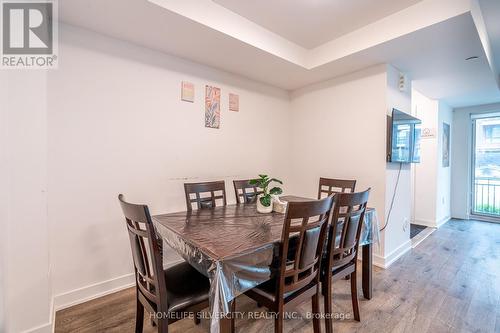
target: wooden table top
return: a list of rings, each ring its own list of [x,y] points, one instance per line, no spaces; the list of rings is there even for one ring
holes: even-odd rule
[[[279,213],[261,214],[257,212],[256,205],[228,205],[211,209],[196,210],[191,212],[183,212],[159,215],[153,216],[153,220],[181,237],[185,241],[202,250],[214,259],[222,259],[235,254],[248,252],[280,241],[284,219],[284,215]]]
[[[170,230],[187,242],[203,251],[214,259],[222,259],[236,254],[241,254],[277,243],[281,240],[284,218],[284,214],[276,213],[263,214],[258,212],[255,204],[237,204],[217,207],[210,209],[205,209],[157,215],[153,216],[153,221]],[[282,196],[282,201],[309,201],[314,199],[291,196]]]
[[[284,214],[276,213],[262,214],[257,212],[256,204],[237,204],[217,207],[210,209],[205,209],[157,215],[152,217],[154,221],[183,239],[187,243],[201,250],[213,259],[217,260],[246,253],[277,243],[281,240],[284,218]],[[312,199],[294,196],[282,196],[281,201],[311,201]]]

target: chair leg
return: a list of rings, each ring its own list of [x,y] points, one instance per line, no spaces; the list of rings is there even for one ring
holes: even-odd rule
[[[200,323],[200,319],[201,315],[200,312],[195,312],[194,314],[194,318],[193,318],[195,325],[199,325]]]
[[[143,304],[138,300],[140,299],[136,299],[136,321],[135,332],[137,333],[141,333],[143,332],[144,316],[144,308]]]
[[[236,303],[236,298],[232,300],[231,305],[231,332],[236,332],[235,327],[235,321]]]
[[[324,303],[325,321],[325,325],[326,333],[333,333],[333,323],[332,319],[333,315],[332,304],[332,285],[331,276],[327,276],[322,283],[323,283]]]
[[[315,333],[319,333],[321,332],[320,325],[320,321],[319,314],[320,316],[319,296],[320,291],[319,288],[319,284],[315,295],[312,298],[312,304],[313,324],[313,332]]]
[[[357,279],[356,275],[356,271],[354,271],[351,275],[351,294],[353,310],[354,314],[354,318],[356,321],[360,321],[360,317],[358,300]]]
[[[161,318],[163,319],[158,319],[158,333],[168,333],[168,323],[167,319],[165,319]]]
[[[282,310],[276,313],[275,323],[274,328],[275,333],[283,333],[284,317],[283,308]]]

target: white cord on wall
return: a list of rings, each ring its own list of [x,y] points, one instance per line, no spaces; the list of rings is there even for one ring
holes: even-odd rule
[[[402,168],[402,162],[399,163],[399,168],[396,182],[393,194],[391,201],[390,207],[388,213],[385,224],[380,230],[380,231],[384,231],[388,225],[389,221],[392,211],[396,195],[399,182]]]

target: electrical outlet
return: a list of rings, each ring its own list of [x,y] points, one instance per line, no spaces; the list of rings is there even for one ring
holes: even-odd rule
[[[403,229],[403,230],[405,233],[408,229],[410,225],[409,226],[409,222],[408,218],[404,218]]]

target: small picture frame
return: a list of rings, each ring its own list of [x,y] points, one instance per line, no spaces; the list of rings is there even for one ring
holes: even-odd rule
[[[239,95],[231,93],[229,93],[229,110],[235,112],[239,112]]]
[[[450,165],[450,125],[444,122],[443,122],[442,153],[442,166],[445,167],[449,167]]]
[[[190,82],[184,81],[182,81],[181,86],[181,100],[186,102],[190,102],[193,103],[194,101],[194,84]]]

